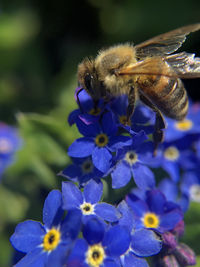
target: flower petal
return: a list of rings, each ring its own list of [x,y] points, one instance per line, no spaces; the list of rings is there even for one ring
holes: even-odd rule
[[[112,188],[120,188],[126,185],[130,180],[132,175],[131,172],[130,167],[122,162],[121,162],[117,164],[114,170],[111,174],[112,180]]]
[[[109,149],[113,152],[114,152],[118,149],[120,149],[125,146],[130,146],[132,143],[132,139],[130,137],[126,136],[119,135],[121,136],[113,136],[108,145]]]
[[[140,258],[136,256],[130,251],[129,253],[125,255],[124,259],[124,263],[123,266],[130,267],[147,267],[149,266],[145,259]]]
[[[29,252],[38,246],[42,243],[42,237],[44,236],[45,232],[45,230],[42,224],[38,222],[29,220],[18,224],[16,227],[14,234],[11,236],[10,240],[12,244],[17,250],[27,253]]]
[[[61,218],[63,214],[62,205],[62,195],[60,191],[58,190],[52,190],[48,195],[45,201],[43,209],[43,221],[45,225],[47,228],[51,228],[53,224],[54,225],[57,225],[60,221]]]
[[[166,202],[166,199],[164,195],[161,191],[157,190],[152,190],[147,192],[147,198],[146,202],[148,203],[150,210],[154,212],[159,215],[164,213],[164,206]]]
[[[83,122],[83,121],[79,119],[79,120],[76,121],[76,123],[80,133],[85,136],[88,137],[92,137],[93,135],[93,137],[98,133],[99,133],[101,129],[100,130],[100,126],[99,123],[95,123],[87,124]]]
[[[135,255],[139,256],[140,257],[146,257],[151,256],[156,254],[161,250],[162,246],[162,242],[158,235],[154,232],[151,230],[144,229],[140,229],[140,230],[135,231],[133,235],[132,236],[132,243],[131,247]]]
[[[117,130],[118,130],[117,125],[113,118],[113,114],[111,112],[107,112],[103,114],[102,121],[102,128],[103,132],[107,133],[110,136],[112,136],[116,134]]]
[[[77,179],[80,175],[81,177],[81,171],[79,166],[74,164],[71,165],[67,167],[62,171],[58,174],[66,178],[73,179]]]
[[[103,186],[102,182],[100,182],[98,183],[93,180],[92,180],[90,181],[86,184],[86,185],[84,189],[84,191],[83,193],[85,202],[90,202],[88,203],[94,204],[100,201],[103,191]]]
[[[46,264],[47,259],[48,255],[47,253],[43,253],[41,248],[36,248],[36,249],[32,251],[22,258],[15,266],[16,267],[36,267],[34,266],[40,267],[44,267]]]
[[[131,239],[129,232],[126,227],[121,226],[119,225],[115,225],[106,232],[105,235],[104,239],[102,243],[106,248],[106,254],[112,257],[116,257],[121,255],[126,252],[129,247]]]
[[[110,222],[113,222],[118,220],[118,213],[115,207],[110,204],[106,203],[100,203],[95,205],[95,213],[103,219]]]
[[[104,173],[107,172],[111,165],[112,154],[106,149],[108,148],[103,148],[95,147],[93,150],[92,155],[92,159],[94,164],[97,169]]]
[[[63,182],[62,185],[62,189],[63,205],[63,209],[67,210],[76,209],[78,208],[79,210],[79,206],[83,203],[83,197],[81,192],[73,183],[69,182]]]
[[[80,138],[74,141],[68,149],[68,152],[69,156],[74,157],[82,157],[80,158],[86,157],[92,154],[92,152],[95,146],[93,138],[85,137],[81,138]]]
[[[160,216],[160,227],[161,231],[166,231],[171,230],[175,227],[177,223],[181,221],[183,218],[183,216],[181,212],[176,210],[174,211],[173,211],[163,214],[165,215]]]
[[[136,184],[139,188],[144,189],[142,190],[153,188],[155,187],[155,180],[153,172],[146,166],[137,164],[139,165],[135,168],[132,168],[133,176],[134,176],[134,180]]]
[[[79,233],[81,225],[81,222],[82,214],[80,210],[71,210],[70,212],[69,210],[66,216],[61,225],[62,242],[63,240],[65,243],[68,242],[72,243],[73,240],[76,239]]]
[[[180,169],[178,165],[179,164],[175,162],[165,161],[163,163],[163,168],[170,176],[174,182],[178,182],[180,178]]]
[[[88,244],[87,244],[86,240],[82,239],[78,239],[75,244],[74,249],[73,247],[72,251],[69,256],[66,265],[68,267],[85,267],[89,265],[84,264],[85,260],[85,256],[88,248]]]
[[[84,237],[88,242],[91,245],[101,242],[104,236],[105,230],[105,226],[101,221],[96,218],[93,217],[93,218],[87,221],[83,229],[83,235]]]

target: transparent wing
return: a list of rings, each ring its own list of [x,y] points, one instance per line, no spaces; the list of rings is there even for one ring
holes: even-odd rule
[[[170,54],[176,51],[182,44],[185,40],[187,35],[192,32],[194,32],[200,30],[200,23],[196,24],[190,25],[183,27],[174,30],[160,35],[146,41],[140,44],[135,46],[136,50],[136,55],[141,59],[148,56],[165,55]]]
[[[200,59],[199,57],[195,57],[195,54],[188,53],[184,52],[180,53],[179,53],[167,56],[165,59],[173,69],[177,75],[181,78],[187,78],[185,79],[194,78],[200,78]]]
[[[164,59],[164,57],[150,57],[140,61],[139,61],[124,68],[123,68],[116,73],[116,75],[160,75],[170,77],[179,77],[170,65]]]

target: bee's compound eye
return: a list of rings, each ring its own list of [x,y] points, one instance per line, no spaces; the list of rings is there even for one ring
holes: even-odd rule
[[[92,75],[88,74],[87,73],[84,79],[85,85],[87,90],[90,92],[92,91],[92,77],[93,79]]]

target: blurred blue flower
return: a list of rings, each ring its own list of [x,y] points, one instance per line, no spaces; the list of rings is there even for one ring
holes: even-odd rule
[[[119,225],[111,226],[106,228],[104,224],[100,221],[95,218],[93,218],[87,221],[83,229],[83,235],[84,239],[78,239],[69,257],[67,264],[68,267],[89,267],[93,266],[110,267],[120,267],[120,257],[129,247],[131,239],[129,231],[124,227]]]
[[[143,130],[137,134],[138,135],[133,136],[131,145],[118,149],[117,154],[115,158],[115,165],[111,173],[112,181],[112,188],[119,188],[125,186],[130,180],[133,175],[133,177],[135,182],[138,187],[143,189],[152,188],[155,186],[155,181],[153,172],[146,166],[146,162],[143,156],[144,153],[142,144],[147,138]]]
[[[189,199],[191,201],[200,203],[200,169],[196,169],[198,170],[189,171],[185,173],[184,172],[183,178],[180,185],[182,193],[186,195]]]
[[[43,215],[43,219],[44,225],[36,221],[28,220],[17,225],[14,233],[11,237],[10,240],[13,246],[18,250],[27,254],[14,266],[19,267],[26,267],[37,266],[44,267],[46,266],[51,267],[55,266],[59,267],[63,266],[63,262],[66,260],[66,256],[69,250],[72,248],[73,242],[76,238],[80,230],[81,216],[80,212],[74,211],[68,213],[64,220],[61,219],[63,215],[62,202],[62,196],[59,190],[54,190],[49,193],[46,199],[44,204]]]
[[[92,161],[92,159],[91,157],[88,157],[84,158],[72,158],[73,162],[73,163],[58,174],[73,181],[74,182],[78,182],[80,186],[82,186],[91,179],[98,180],[105,175],[95,167]]]
[[[158,189],[160,189],[167,199],[169,201],[171,201],[177,203],[181,208],[183,212],[186,212],[188,210],[189,204],[189,199],[188,195],[183,192],[181,192],[179,184],[178,184],[172,180],[167,178],[163,179],[162,179],[158,186]]]
[[[12,127],[0,122],[0,176],[9,165],[13,163],[15,155],[15,152],[19,149],[22,144],[22,141],[20,137],[16,128]]]
[[[165,139],[165,141],[169,142],[174,141],[180,139],[185,136],[189,136],[200,137],[200,110],[199,106],[190,104],[189,111],[187,117],[181,121],[176,121],[172,119],[168,118],[165,118],[166,122]]]
[[[111,112],[106,112],[102,117],[101,121],[87,125],[80,120],[77,121],[77,126],[80,132],[84,137],[78,139],[69,147],[68,152],[69,156],[81,158],[90,156],[91,154],[93,163],[97,169],[104,173],[108,171],[111,166],[113,157],[112,153],[116,151],[117,149],[122,147],[131,143],[131,139],[127,136],[117,135],[118,129],[116,124],[113,119]]]
[[[169,175],[173,181],[178,182],[180,178],[180,174],[181,170],[185,170],[183,171],[194,169],[198,166],[198,162],[197,158],[194,152],[190,147],[190,142],[188,142],[187,138],[183,138],[185,139],[178,140],[175,142],[164,142],[160,147],[157,154],[157,161],[160,165]]]
[[[132,209],[134,213],[137,228],[148,228],[153,229],[161,233],[171,230],[175,227],[177,223],[183,219],[183,214],[179,206],[173,202],[169,202],[161,191],[155,189],[150,191],[146,191],[146,196],[145,200],[139,198],[135,195],[131,193],[127,197],[127,203]]]
[[[77,186],[70,182],[63,182],[62,185],[63,207],[66,210],[77,210],[81,211],[82,215],[82,219],[83,221],[87,220],[92,216],[96,216],[104,220],[109,222],[113,222],[118,220],[118,213],[115,207],[110,204],[102,202],[98,203],[100,201],[103,191],[103,184],[100,182],[98,183],[93,180],[91,180],[85,185],[83,193],[76,187]]]

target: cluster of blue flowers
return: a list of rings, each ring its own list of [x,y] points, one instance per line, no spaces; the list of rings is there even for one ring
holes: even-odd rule
[[[190,201],[200,202],[200,180],[198,175],[200,163],[200,106],[190,103],[190,110],[187,118],[180,122],[166,119],[165,141],[160,145],[155,156],[154,151],[154,144],[151,139],[154,130],[155,114],[142,104],[138,104],[130,122],[126,124],[127,95],[122,96],[105,105],[101,100],[95,108],[92,99],[84,90],[79,95],[80,108],[72,112],[69,117],[69,125],[75,124],[83,136],[72,143],[68,150],[68,154],[72,159],[72,164],[58,174],[68,179],[62,183],[62,191],[54,190],[50,192],[45,201],[43,212],[43,224],[30,220],[20,223],[11,237],[11,244],[25,256],[14,266],[19,267],[53,266],[82,267],[144,267],[148,266],[169,267],[195,265],[195,254],[186,244],[180,243],[179,238],[184,234],[184,224],[183,217],[189,206]],[[103,202],[105,186],[112,179],[112,192],[129,184],[129,193],[123,196],[121,194],[114,204]]]
[[[18,133],[17,129],[13,128],[12,126],[8,126],[8,125],[2,122],[0,122],[0,180],[1,178],[3,173],[7,167],[13,163],[15,155],[15,153],[19,148],[21,145],[21,140],[18,134]]]

